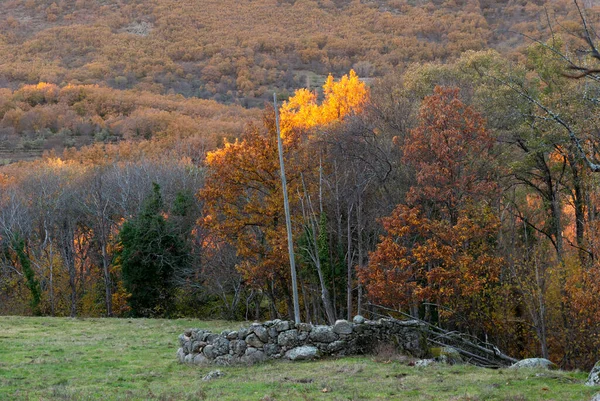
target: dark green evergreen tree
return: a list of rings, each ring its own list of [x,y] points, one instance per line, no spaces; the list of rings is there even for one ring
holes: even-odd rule
[[[139,215],[126,222],[120,232],[120,245],[117,256],[120,263],[124,285],[131,296],[129,300],[132,315],[140,317],[168,316],[173,307],[171,302],[174,290],[173,275],[176,270],[187,266],[190,262],[190,254],[180,226],[164,216],[164,204],[159,185],[153,183],[153,190],[151,195],[145,202]]]
[[[35,274],[31,266],[31,262],[29,257],[25,251],[25,241],[20,237],[18,236],[14,241],[16,253],[24,275],[26,279],[26,284],[31,293],[31,298],[30,305],[34,315],[40,315],[40,310],[39,305],[41,301],[41,289],[39,281],[35,278]]]

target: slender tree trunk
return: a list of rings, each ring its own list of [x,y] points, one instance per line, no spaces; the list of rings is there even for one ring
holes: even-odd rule
[[[103,273],[104,277],[105,291],[106,313],[108,317],[113,317],[112,304],[112,284],[110,274],[108,258],[105,242],[103,238],[101,242],[102,253]]]
[[[353,268],[352,245],[351,218],[353,208],[353,204],[348,207],[347,226],[347,317],[349,321],[352,319],[353,306],[352,299],[352,272]]]
[[[74,257],[74,233],[70,222],[64,219],[62,226],[61,240],[62,244],[61,249],[64,263],[69,275],[69,285],[71,289],[70,302],[71,300],[70,311],[70,317],[76,317],[77,311],[77,285],[76,274],[77,276]]]
[[[362,232],[362,197],[359,192],[358,201],[358,205],[356,214],[357,222],[357,236],[358,258],[358,268],[359,270],[363,268],[363,255]],[[357,315],[362,315],[362,286],[359,280],[358,283],[357,308]]]

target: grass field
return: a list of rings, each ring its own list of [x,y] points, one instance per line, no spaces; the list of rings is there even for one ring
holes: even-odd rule
[[[179,320],[34,318],[16,317],[0,317],[0,400],[285,400],[512,400],[588,400],[599,390],[583,386],[586,372],[567,372],[488,370],[467,366],[434,366],[419,368],[408,366],[405,359],[383,355],[293,363],[280,361],[251,366],[221,367],[224,377],[208,381],[201,380],[213,368],[180,365],[176,361],[177,337],[184,329],[192,327],[208,328],[216,332],[226,328],[235,329],[242,325],[238,322]]]

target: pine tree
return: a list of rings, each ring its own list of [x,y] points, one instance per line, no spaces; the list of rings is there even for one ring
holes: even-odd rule
[[[126,289],[131,295],[128,302],[133,316],[162,316],[169,315],[173,290],[173,274],[176,269],[185,266],[190,263],[190,256],[182,233],[175,224],[163,215],[164,209],[164,203],[158,184],[153,184],[153,191],[151,195],[146,201],[139,215],[125,223],[120,233],[120,245],[118,253],[118,260],[121,265],[123,281]]]

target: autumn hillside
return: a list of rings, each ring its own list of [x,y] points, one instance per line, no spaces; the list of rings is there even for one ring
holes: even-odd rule
[[[60,152],[65,148],[155,137],[202,137],[203,149],[212,148],[224,138],[237,137],[246,123],[259,115],[237,107],[229,109],[217,103],[262,108],[274,89],[285,99],[297,89],[303,87],[319,90],[329,72],[338,77],[353,68],[364,81],[385,76],[416,63],[453,60],[465,51],[496,48],[505,53],[516,53],[529,41],[522,34],[547,38],[549,25],[577,17],[569,0],[545,1],[450,0],[420,1],[396,0],[357,1],[261,0],[248,1],[182,0],[79,0],[75,1],[29,0],[0,1],[0,88],[5,88],[0,95],[0,165],[39,157],[46,149]],[[204,102],[185,98],[211,99],[218,102]],[[80,93],[81,99],[73,98],[73,93]]]
[[[354,68],[361,77],[378,77],[411,63],[455,58],[466,50],[479,50],[491,47],[513,51],[525,42],[516,32],[541,36],[547,29],[546,9],[552,22],[561,21],[575,12],[569,0],[544,1],[456,0],[314,0],[159,0],[155,1],[141,0],[7,0],[0,3],[0,86],[16,89],[22,85],[43,82],[58,84],[98,84],[118,89],[137,89],[162,94],[173,93],[259,107],[274,87],[292,94],[294,89],[310,85],[319,88],[328,72],[338,76]]]
[[[165,95],[114,89],[92,85],[67,85],[61,88],[53,84],[42,83],[35,85],[25,85],[15,91],[0,88],[0,166],[19,160],[25,160],[38,157],[45,151],[60,152],[65,149],[95,144],[108,144],[129,141],[153,140],[158,148],[171,148],[179,141],[183,140],[195,149],[196,155],[189,155],[201,159],[206,149],[212,149],[225,139],[238,136],[247,121],[257,117],[258,111],[245,109],[238,105],[223,105],[211,100],[187,99],[180,95]]]

